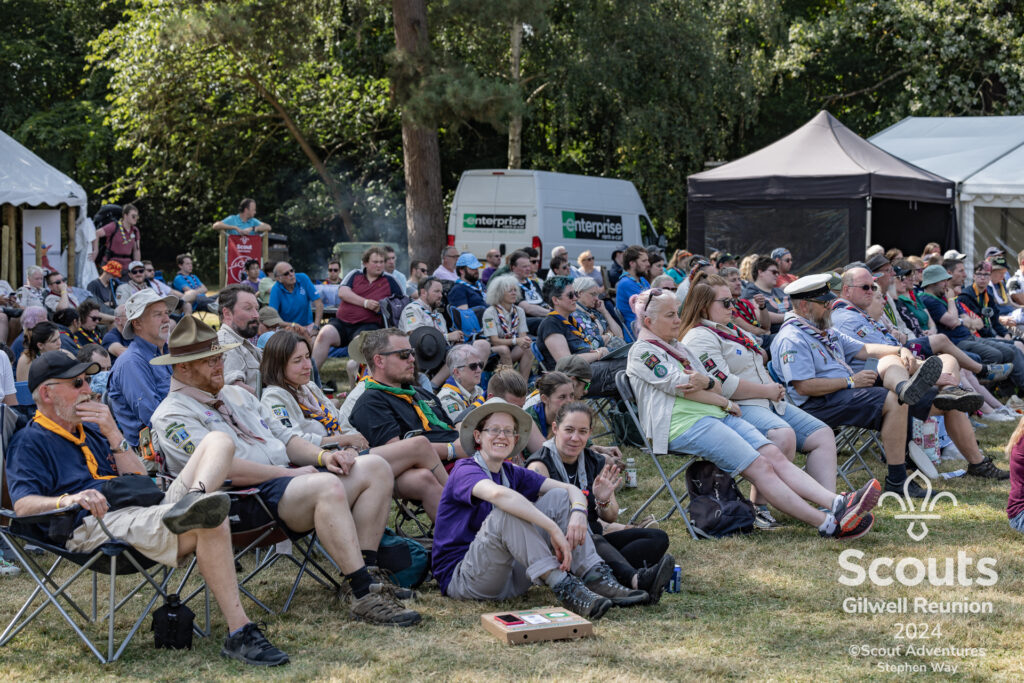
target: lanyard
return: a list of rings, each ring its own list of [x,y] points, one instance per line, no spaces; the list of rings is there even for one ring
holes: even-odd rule
[[[473,459],[484,472],[491,481],[493,481],[493,474],[487,466],[482,455],[478,451],[473,454]],[[500,470],[501,478],[501,485],[507,488],[511,488],[509,480],[502,466]]]

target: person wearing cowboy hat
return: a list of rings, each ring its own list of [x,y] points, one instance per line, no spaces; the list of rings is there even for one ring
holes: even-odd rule
[[[328,451],[302,438],[298,430],[285,428],[255,396],[240,387],[223,385],[223,354],[236,344],[221,345],[213,329],[190,315],[175,328],[168,343],[168,353],[151,360],[153,364],[173,368],[170,391],[153,415],[153,438],[171,473],[176,475],[186,468],[198,443],[213,431],[227,434],[233,442],[235,457],[227,474],[235,486],[259,486],[262,504],[250,498],[237,502],[231,516],[238,516],[237,530],[252,529],[266,522],[264,509],[268,510],[289,534],[299,537],[313,528],[333,562],[340,568],[351,591],[350,611],[353,617],[379,624],[410,626],[420,622],[420,615],[400,603],[391,587],[382,583],[377,565],[377,552],[390,505],[394,479],[389,466],[379,455],[361,453],[351,447]],[[358,528],[355,519],[364,520]]]
[[[436,396],[416,384],[417,356],[406,333],[394,328],[368,331],[361,345],[362,354],[370,370],[370,376],[358,384],[365,389],[354,403],[348,420],[367,440],[374,447],[398,441],[410,432],[422,432],[432,444],[435,452],[449,469],[456,459],[468,456],[458,439],[458,434]],[[431,328],[426,328],[435,334],[440,334]]]
[[[158,404],[167,395],[171,374],[169,368],[151,365],[150,361],[166,350],[166,342],[172,327],[170,315],[179,300],[172,296],[160,297],[153,289],[145,288],[132,295],[125,303],[125,321],[121,336],[132,342],[117,359],[108,381],[108,403],[131,446],[138,446],[140,432],[150,426],[151,417]]]
[[[587,526],[587,499],[580,489],[513,464],[508,460],[522,451],[528,441],[532,420],[522,409],[496,398],[474,409],[464,420],[460,440],[463,450],[474,455],[455,464],[441,498],[432,551],[432,571],[444,595],[458,599],[503,600],[524,594],[535,583],[545,583],[552,588],[563,606],[588,619],[600,619],[613,604],[626,604],[648,595],[622,586],[596,551]]]

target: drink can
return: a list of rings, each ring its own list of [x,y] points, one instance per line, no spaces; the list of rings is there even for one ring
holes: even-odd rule
[[[681,567],[677,563],[674,567],[672,578],[670,584],[669,592],[673,593],[677,593],[681,592]]]

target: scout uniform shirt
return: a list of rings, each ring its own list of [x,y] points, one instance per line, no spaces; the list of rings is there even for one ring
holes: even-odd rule
[[[200,442],[211,431],[223,432],[231,437],[235,444],[235,457],[263,464],[284,467],[291,466],[286,451],[286,444],[298,431],[283,427],[260,402],[256,397],[241,387],[224,386],[216,397],[228,403],[235,417],[260,439],[254,443],[249,443],[241,437],[223,415],[213,408],[173,389],[157,408],[152,417],[152,435],[157,450],[163,455],[172,474],[178,475]]]
[[[431,326],[438,330],[445,336],[448,332],[447,326],[440,313],[429,309],[427,305],[418,300],[413,300],[404,308],[400,317],[399,328],[403,331],[408,333],[422,326]]]
[[[485,400],[485,394],[480,386],[474,387],[472,391],[466,390],[452,376],[437,393],[438,399],[453,424],[460,413],[468,407],[479,407]]]
[[[218,341],[222,346],[239,342],[240,346],[224,352],[224,367],[223,376],[225,385],[231,385],[240,380],[255,390],[259,382],[259,374],[262,351],[255,346],[248,340],[243,338],[228,325],[221,325],[217,333]]]
[[[809,329],[816,329],[808,322],[793,312],[789,312],[780,330],[771,344],[772,356],[774,367],[786,386],[789,400],[799,407],[809,398],[796,392],[791,382],[817,378],[846,378],[855,374],[850,363],[863,347],[863,343],[831,328],[825,332],[815,335]]]

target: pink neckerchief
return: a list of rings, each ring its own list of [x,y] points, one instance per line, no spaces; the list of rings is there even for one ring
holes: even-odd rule
[[[234,429],[243,441],[250,444],[259,443],[264,443],[265,439],[255,434],[236,418],[228,403],[220,398],[194,387],[187,385],[172,377],[169,388],[170,392],[177,392],[189,397],[218,412]]]

